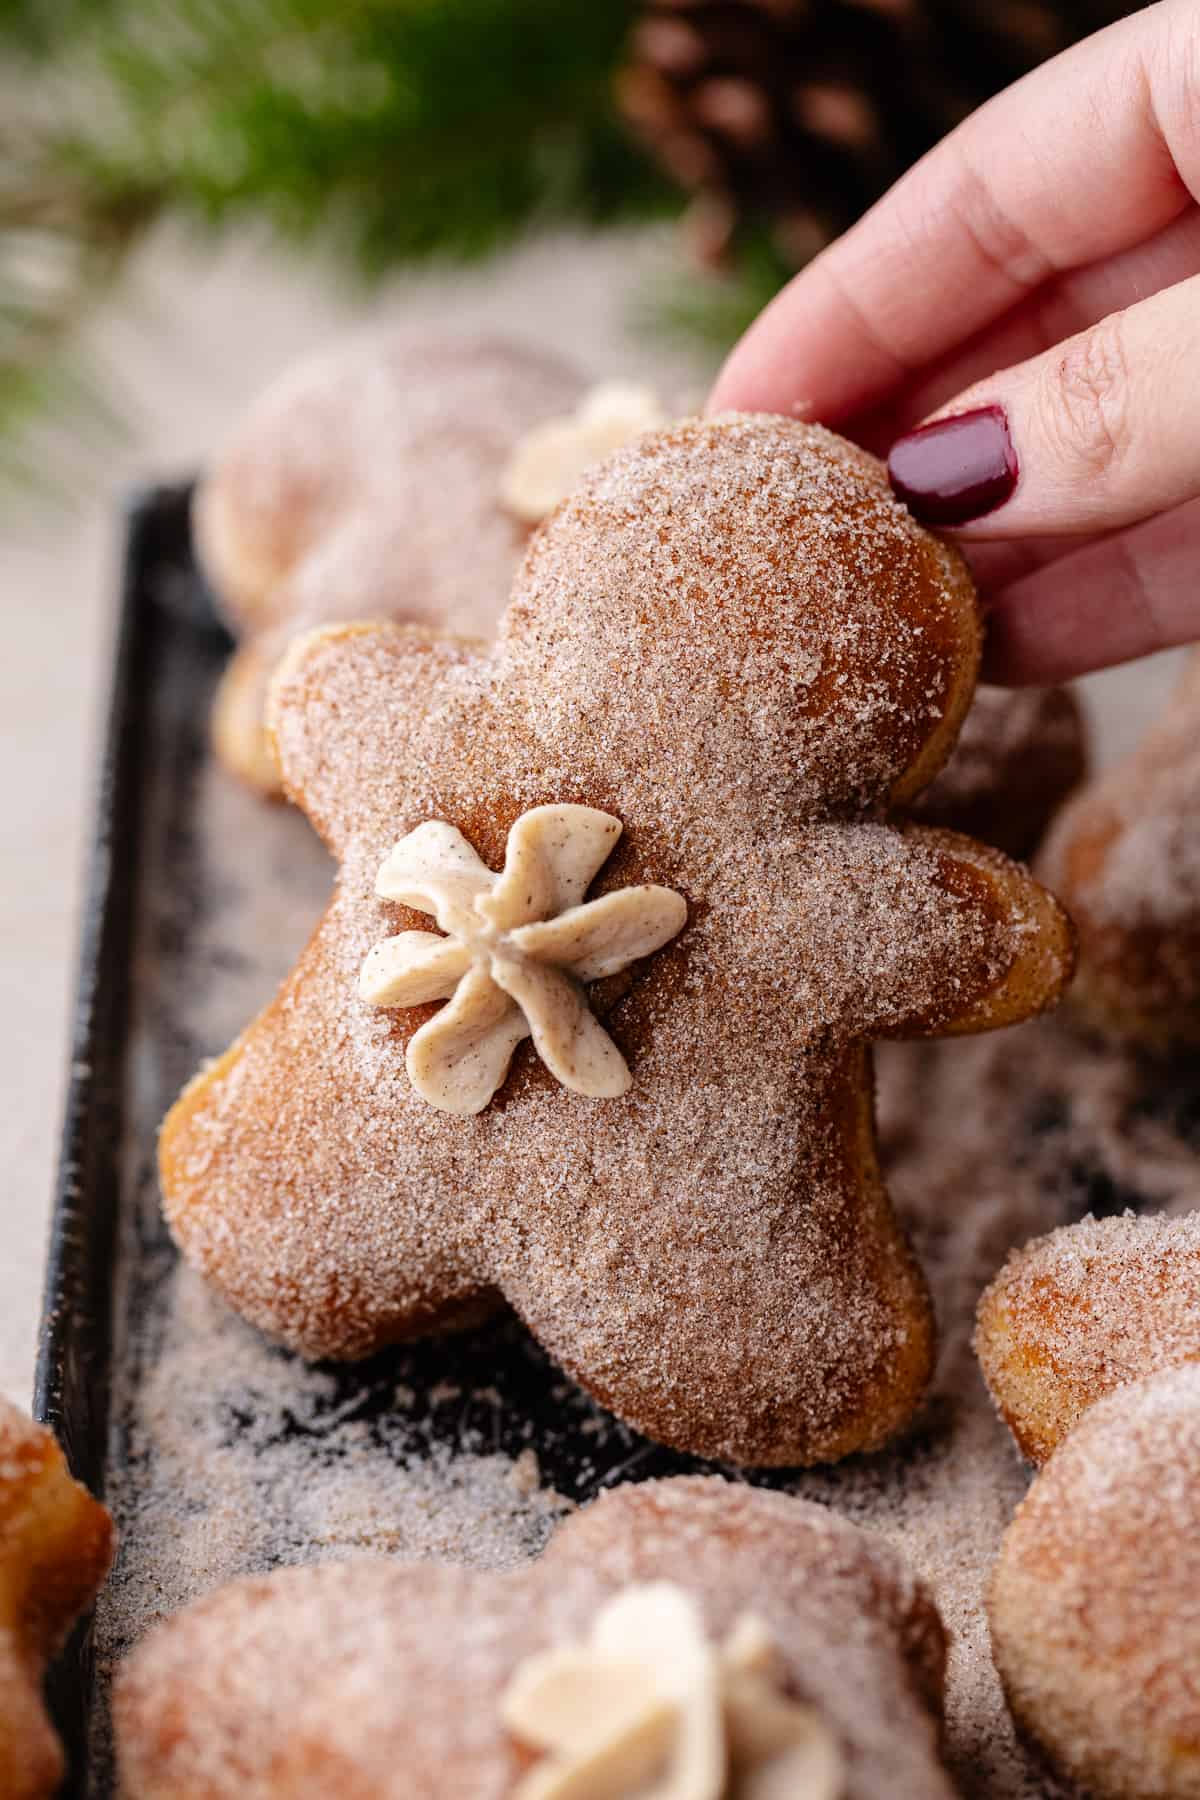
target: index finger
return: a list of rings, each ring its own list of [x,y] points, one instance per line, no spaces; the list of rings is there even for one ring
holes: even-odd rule
[[[709,408],[788,412],[835,422],[881,401],[896,387],[993,321],[1051,276],[1127,249],[1167,225],[1200,191],[1200,15],[1193,0],[1162,0],[1046,63],[975,113],[910,171],[869,213],[789,284],[736,346],[716,382]]]

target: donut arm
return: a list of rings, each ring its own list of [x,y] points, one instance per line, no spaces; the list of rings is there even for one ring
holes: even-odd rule
[[[1004,1027],[1033,1016],[1055,1005],[1073,978],[1076,942],[1070,920],[1059,902],[1022,867],[995,850],[951,831],[908,825],[903,832],[909,852],[927,866],[933,858],[935,887],[953,897],[953,907],[940,909],[944,938],[925,943],[926,956],[944,960],[953,984],[936,995],[933,1004],[896,1018],[881,1018],[872,1026],[873,1036],[898,1038],[966,1035]],[[963,955],[955,948],[970,938],[984,953]],[[896,917],[897,931],[905,930],[902,911]]]
[[[369,845],[371,855],[379,856],[412,825],[462,806],[471,786],[469,772],[447,759],[445,789],[433,795],[413,775],[448,726],[487,751],[486,706],[477,672],[485,660],[485,647],[475,640],[445,635],[414,626],[355,623],[318,628],[294,640],[274,673],[267,702],[267,734],[286,796],[303,808],[333,854],[345,859],[354,840]]]
[[[163,1121],[158,1149],[165,1216],[178,1245],[228,1303],[262,1330],[307,1356],[353,1360],[415,1335],[471,1322],[493,1310],[494,1300],[445,1234],[430,1231],[427,1213],[458,1197],[434,1164],[401,1164],[392,1137],[394,1116],[431,1111],[413,1095],[404,1067],[405,1042],[436,1007],[412,1007],[394,1027],[379,1013],[378,1070],[373,1080],[362,1080],[346,1056],[343,1007],[368,1008],[351,994],[344,942],[352,906],[344,891],[333,902],[282,988],[223,1056],[199,1070]]]
[[[281,791],[274,749],[264,724],[265,710],[271,675],[281,651],[277,634],[266,633],[237,647],[225,667],[214,696],[211,723],[214,748],[222,765],[265,798],[280,799]]]
[[[782,843],[770,868],[773,899],[784,923],[771,942],[754,947],[751,925],[746,928],[748,967],[744,979],[784,980],[801,1010],[818,1028],[858,1039],[926,1037],[989,1029],[1031,1016],[1056,1001],[1071,973],[1073,944],[1069,923],[1057,902],[1018,865],[965,837],[940,829],[867,823],[821,827]],[[750,882],[734,899],[733,916],[754,914],[758,893]],[[735,928],[724,945],[735,958],[741,949]]]

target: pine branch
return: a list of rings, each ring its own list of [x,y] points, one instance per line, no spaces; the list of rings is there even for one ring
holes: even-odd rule
[[[13,45],[26,57],[44,57],[62,48],[77,31],[94,29],[98,13],[108,10],[111,0],[0,0],[0,43]]]
[[[557,0],[352,0],[337,8],[323,0],[144,0],[97,40],[97,62],[117,110],[101,129],[82,132],[65,148],[97,190],[113,199],[158,190],[174,207],[216,227],[253,213],[294,241],[324,236],[368,275],[417,256],[482,254],[538,220],[567,217],[598,221],[663,209],[670,189],[629,142],[615,115],[610,82],[633,9],[632,0],[576,7]]]
[[[69,386],[55,376],[62,346],[95,289],[112,277],[149,221],[168,211],[219,230],[240,219],[265,220],[284,238],[330,246],[346,266],[370,277],[415,257],[482,255],[533,223],[564,218],[601,222],[660,211],[676,202],[665,182],[627,139],[615,113],[612,81],[636,0],[292,0],[0,0],[0,37],[24,45],[34,79],[15,71],[0,120],[0,449],[46,397]]]

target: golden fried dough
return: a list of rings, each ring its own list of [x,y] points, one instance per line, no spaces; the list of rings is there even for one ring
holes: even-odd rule
[[[975,1344],[992,1396],[1023,1453],[1038,1464],[1047,1458],[1090,1406],[1119,1385],[1184,1362],[1200,1361],[1200,1213],[1178,1217],[1128,1216],[1085,1220],[1037,1239],[1013,1254],[981,1298]]]
[[[910,801],[946,759],[972,692],[981,629],[965,565],[896,503],[877,462],[823,430],[770,417],[725,416],[653,434],[594,470],[534,537],[494,649],[396,627],[334,628],[294,646],[274,686],[272,724],[284,781],[343,865],[335,899],[291,978],[230,1051],[193,1081],[165,1122],[160,1149],[165,1211],[179,1246],[245,1317],[308,1355],[350,1358],[452,1322],[502,1294],[561,1365],[627,1423],[679,1449],[755,1464],[818,1462],[881,1443],[909,1417],[930,1371],[932,1324],[925,1286],[889,1207],[875,1157],[868,1040],[991,1028],[1053,1003],[1071,971],[1070,931],[1056,902],[1004,856],[949,833],[882,821],[886,801]],[[475,1096],[461,1114],[429,1101],[455,1083]],[[642,905],[667,922],[647,937]]]
[[[58,1650],[75,1618],[88,1604],[109,1568],[114,1540],[110,1515],[68,1472],[63,1455],[52,1434],[0,1398],[0,1800],[41,1800],[56,1793],[63,1774],[63,1752],[43,1707],[42,1684],[47,1661]]]
[[[1101,1800],[1195,1800],[1200,1794],[1200,1365],[1191,1363],[1115,1390],[1091,1408],[1042,1469],[1004,1537],[988,1600],[994,1652],[1014,1717],[1061,1774]]]
[[[698,1608],[705,1637],[725,1643],[750,1620],[770,1648],[775,1702],[804,1708],[832,1750],[843,1800],[950,1800],[952,1789],[937,1757],[945,1642],[933,1602],[887,1545],[820,1506],[708,1478],[629,1485],[591,1504],[562,1527],[540,1562],[508,1574],[373,1560],[286,1570],[237,1582],[197,1602],[150,1633],[117,1676],[115,1717],[123,1800],[325,1800],[331,1793],[367,1800],[499,1799],[528,1791],[521,1781],[543,1775],[545,1762],[511,1726],[514,1677],[581,1643],[610,1605],[664,1582]],[[583,1693],[593,1721],[602,1697],[586,1664]],[[800,1800],[829,1791],[814,1785],[786,1789]]]
[[[1017,690],[980,686],[948,763],[913,806],[913,816],[925,823],[944,826],[971,835],[1021,861],[1033,856],[1055,814],[1087,774],[1087,744],[1082,712],[1071,690],[1063,687]]]
[[[1200,653],[1192,657],[1163,717],[1132,755],[1082,787],[1058,818],[1045,847],[1040,870],[1067,906],[1080,934],[1080,972],[1072,1000],[1087,1019],[1110,1033],[1156,1047],[1200,1042]]]

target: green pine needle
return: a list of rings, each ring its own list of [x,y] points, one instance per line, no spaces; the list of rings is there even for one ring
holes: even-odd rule
[[[610,82],[634,8],[629,0],[573,7],[554,0],[270,0],[129,0],[133,11],[111,16],[95,47],[97,69],[116,106],[100,130],[86,129],[64,147],[97,191],[113,199],[159,192],[173,208],[217,227],[241,216],[265,217],[285,237],[302,242],[323,235],[368,276],[410,259],[438,255],[475,256],[494,249],[532,221],[566,217],[601,221],[659,210],[669,203],[668,189],[626,138],[615,116]]]
[[[482,256],[530,225],[568,219],[599,224],[660,213],[678,205],[677,197],[626,135],[616,114],[612,83],[638,3],[626,0],[242,0],[0,0],[0,40],[13,46],[3,88],[13,98],[0,117],[0,467],[10,463],[19,423],[74,386],[57,372],[62,347],[97,289],[118,272],[147,223],[168,212],[216,231],[242,220],[265,221],[285,240],[330,248],[346,267],[369,279],[416,258]],[[38,255],[58,270],[47,287],[27,254],[36,239]]]

